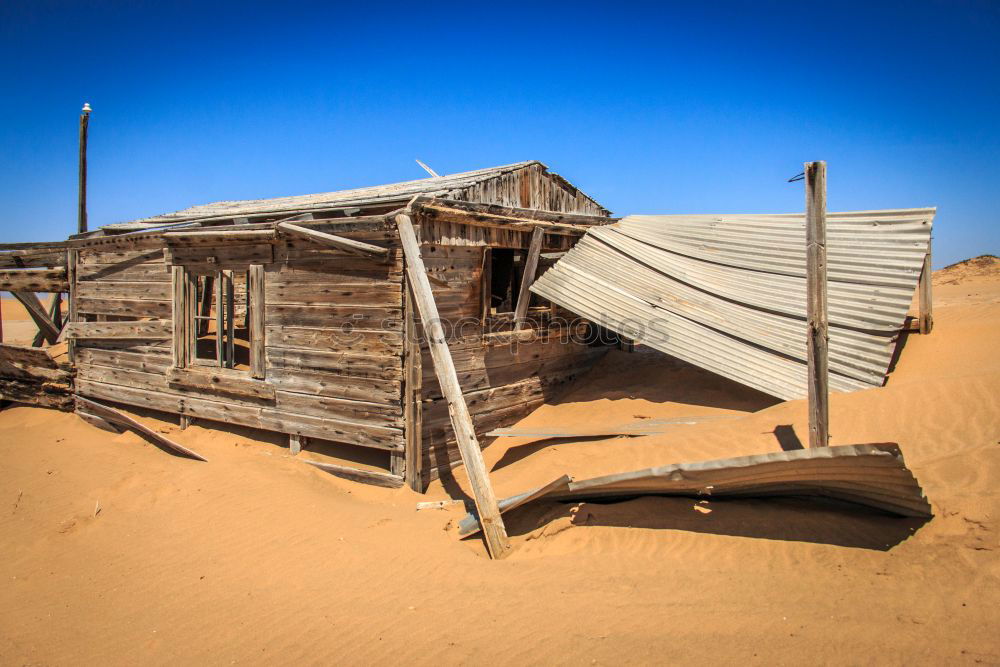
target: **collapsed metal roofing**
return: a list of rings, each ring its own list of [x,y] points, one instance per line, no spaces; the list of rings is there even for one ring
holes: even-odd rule
[[[786,400],[806,397],[806,264],[805,217],[802,213],[753,215],[635,215],[608,226],[596,227],[530,287],[533,292],[622,335],[723,376]],[[930,243],[935,208],[827,213],[830,390],[850,391],[883,385]]]
[[[104,226],[108,230],[136,230],[145,227],[222,217],[233,217],[272,212],[303,212],[334,207],[361,207],[365,206],[403,204],[416,195],[425,195],[443,198],[463,199],[461,195],[464,189],[505,174],[533,166],[539,167],[564,188],[577,192],[607,214],[607,210],[559,175],[548,171],[546,165],[536,160],[532,160],[448,175],[437,176],[410,181],[323,193],[254,200],[222,201],[188,208],[180,211]]]

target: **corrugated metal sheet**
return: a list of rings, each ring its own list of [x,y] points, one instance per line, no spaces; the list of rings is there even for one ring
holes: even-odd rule
[[[645,495],[688,496],[712,498],[803,496],[830,497],[872,507],[906,517],[931,518],[932,509],[916,479],[906,465],[896,444],[826,446],[825,447],[776,452],[735,458],[660,466],[577,481],[565,475],[544,486],[499,501],[499,510],[503,513],[540,498],[567,501],[584,501]],[[459,535],[464,537],[480,531],[478,516],[470,512],[458,523]]]
[[[782,399],[806,397],[806,339],[805,214],[773,214],[769,215],[690,215],[630,216],[613,225],[594,228],[532,286],[532,291],[578,314],[641,343]],[[830,386],[832,391],[849,391],[882,385],[928,249],[935,209],[896,210],[828,213],[827,234],[830,331]]]

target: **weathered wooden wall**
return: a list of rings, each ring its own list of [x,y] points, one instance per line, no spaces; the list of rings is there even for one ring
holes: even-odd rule
[[[458,375],[478,436],[494,428],[511,425],[533,411],[564,384],[588,369],[605,350],[563,340],[556,331],[534,330],[517,333],[491,333],[482,320],[483,258],[485,249],[481,244],[467,245],[471,238],[481,233],[482,227],[453,223],[446,238],[436,235],[440,221],[423,219],[423,240],[421,251]],[[460,458],[446,403],[442,397],[428,349],[425,342],[422,346],[421,429],[421,484],[425,485],[459,462]],[[485,229],[498,247],[528,248],[531,232]],[[561,245],[566,237],[554,236],[547,243]]]
[[[275,244],[228,244],[222,247],[80,251],[77,311],[83,320],[92,315],[140,316],[158,320],[152,327],[147,321],[131,327],[122,323],[88,323],[75,328],[92,337],[77,337],[78,393],[88,397],[148,407],[172,413],[388,450],[402,450],[401,365],[401,257],[396,248],[385,261],[359,257],[301,240],[283,240]],[[274,390],[254,396],[230,380],[232,371],[219,384],[170,381],[184,376],[185,369],[172,372],[171,341],[162,334],[172,332],[169,261],[184,265],[193,271],[220,268],[245,269],[249,262],[265,264],[265,383]],[[349,237],[390,246],[395,235],[386,230],[345,233]]]
[[[558,212],[569,212],[596,215],[608,215],[606,210],[563,178],[555,174],[548,173],[542,165],[535,163],[465,187],[452,193],[451,197],[462,201],[486,203],[525,209],[533,209]]]

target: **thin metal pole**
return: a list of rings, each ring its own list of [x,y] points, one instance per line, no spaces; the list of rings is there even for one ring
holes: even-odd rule
[[[828,342],[829,338],[827,294],[826,203],[826,165],[824,161],[805,162],[807,271],[807,343],[809,422],[809,443],[811,448],[829,446],[828,361]]]
[[[78,233],[84,233],[88,231],[87,208],[87,148],[89,117],[91,110],[89,103],[85,103],[80,116],[79,127],[79,173],[78,196]]]

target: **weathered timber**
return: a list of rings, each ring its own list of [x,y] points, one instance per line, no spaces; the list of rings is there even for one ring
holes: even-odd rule
[[[287,434],[291,433],[371,448],[389,450],[403,450],[401,429],[383,427],[342,419],[321,418],[244,404],[216,397],[212,400],[184,394],[177,394],[125,385],[78,379],[76,385],[77,395],[144,407],[174,414],[184,414],[201,419],[246,426]]]
[[[184,368],[188,364],[187,301],[187,279],[186,272],[183,266],[172,266],[171,270],[172,284],[172,330],[174,334],[172,342],[173,364],[174,368]]]
[[[260,264],[250,264],[248,272],[248,303],[250,307],[249,315],[251,376],[262,380],[266,375],[265,342],[265,277],[264,266]]]
[[[806,204],[807,284],[807,354],[809,421],[809,447],[825,447],[829,445],[829,356],[828,352],[829,334],[827,296],[826,205],[826,163],[822,161],[805,163]]]
[[[202,271],[218,270],[224,268],[228,269],[245,270],[246,266],[251,263],[269,264],[274,260],[274,247],[270,244],[247,244],[243,245],[202,247],[167,247],[165,253],[165,260],[167,264],[176,265],[192,265]]]
[[[171,320],[155,320],[153,321],[127,322],[72,322],[67,325],[67,335],[70,339],[145,340],[171,340],[173,329],[173,324]]]
[[[255,243],[270,242],[276,240],[277,236],[274,229],[249,230],[241,229],[217,228],[219,229],[203,229],[165,232],[162,237],[172,247],[188,246],[189,247],[226,245],[244,243]]]
[[[47,341],[51,344],[55,344],[60,332],[60,328],[55,325],[37,297],[34,292],[16,291],[10,292],[20,301]]]
[[[77,313],[82,314],[91,314],[136,317],[166,318],[171,316],[172,307],[169,300],[158,301],[141,299],[133,299],[87,298],[82,296],[77,298]]]
[[[545,231],[537,226],[533,231],[516,305],[514,317],[514,330],[523,328],[528,307],[531,299],[530,286],[534,281],[538,266],[539,256],[544,241]]]
[[[134,430],[150,439],[155,443],[187,457],[207,462],[205,457],[171,440],[154,430],[149,428],[120,411],[92,400],[78,396],[76,397],[77,404],[87,412],[108,421],[116,423]]]
[[[361,255],[380,256],[387,256],[389,251],[385,248],[343,237],[288,223],[278,223],[277,228],[283,232],[305,238],[318,243],[331,246]]]
[[[51,302],[48,313],[49,317],[53,324],[60,332],[56,340],[57,343],[62,341],[65,336],[65,324],[62,314],[62,302],[63,298],[61,292],[57,292],[52,295]],[[45,334],[40,330],[34,338],[32,342],[32,347],[41,347],[45,339]]]
[[[300,453],[306,438],[297,434],[289,434],[289,446],[291,456],[296,456]]]
[[[414,491],[423,492],[422,457],[422,357],[418,326],[416,320],[417,312],[413,292],[407,279],[403,286],[405,298],[404,321],[403,396],[405,452],[406,456],[404,471],[407,485]]]
[[[9,291],[54,292],[64,292],[69,290],[68,286],[65,266],[49,269],[26,269],[0,270],[0,290]]]
[[[449,404],[460,453],[467,470],[489,552],[493,558],[502,558],[510,551],[510,545],[490,482],[471,418],[467,408],[445,338],[410,217],[404,213],[395,217],[406,258],[406,270],[431,351],[439,382]]]
[[[404,481],[402,477],[394,474],[371,471],[305,459],[301,459],[303,462],[336,476],[352,481],[389,488],[398,488],[402,486]]]
[[[189,367],[181,369],[171,368],[166,375],[169,385],[185,388],[194,388],[229,395],[274,400],[275,396],[275,390],[273,386],[264,381],[252,379],[240,371],[221,368],[209,368]]]

